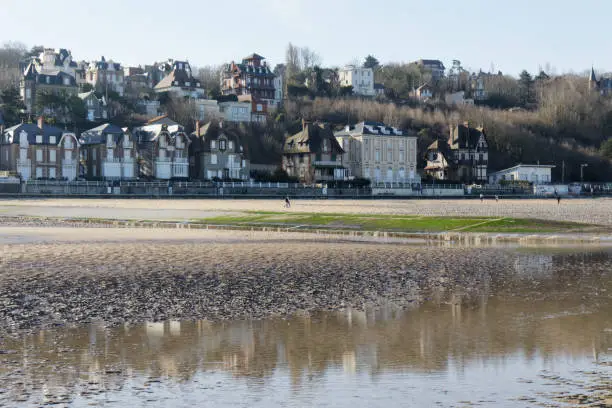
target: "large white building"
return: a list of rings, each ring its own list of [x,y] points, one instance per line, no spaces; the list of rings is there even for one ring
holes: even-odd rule
[[[554,165],[534,165],[521,164],[505,169],[489,174],[489,184],[499,184],[503,181],[524,181],[531,182],[535,184],[544,184],[551,183],[551,169],[555,167]]]
[[[374,87],[374,74],[372,68],[366,68],[356,67],[351,65],[344,68],[339,71],[339,82],[341,87],[352,86],[353,88],[353,92],[355,95],[368,96],[375,96],[376,94]]]
[[[336,139],[345,152],[342,162],[349,172],[349,177],[369,179],[374,183],[420,183],[420,177],[417,173],[417,137],[405,135],[402,131],[378,122],[365,121],[353,126],[348,126],[342,131],[335,133]]]

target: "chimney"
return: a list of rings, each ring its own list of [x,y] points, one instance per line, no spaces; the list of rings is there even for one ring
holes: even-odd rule
[[[302,125],[303,129],[306,129],[307,126],[310,122],[306,120],[303,117],[302,119]]]
[[[42,130],[44,125],[44,118],[42,115],[38,117],[37,124],[38,128]]]
[[[196,120],[196,124],[195,129],[196,137],[200,137],[200,120]]]

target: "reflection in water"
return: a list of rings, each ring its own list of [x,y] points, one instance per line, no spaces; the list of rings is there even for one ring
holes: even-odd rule
[[[108,328],[100,325],[44,331],[18,339],[4,339],[0,349],[0,403],[59,401],[84,401],[101,394],[113,396],[124,403],[159,381],[189,385],[182,393],[193,393],[195,400],[211,396],[213,385],[200,389],[195,384],[231,382],[226,392],[235,392],[252,405],[270,405],[263,400],[251,399],[265,392],[294,399],[294,405],[302,405],[304,393],[323,402],[337,394],[338,399],[346,393],[368,399],[371,386],[390,399],[408,396],[423,404],[467,394],[468,398],[491,397],[488,391],[471,388],[480,381],[491,381],[497,398],[517,397],[531,388],[517,382],[521,377],[533,382],[541,370],[556,372],[593,368],[592,362],[607,362],[612,344],[612,272],[610,251],[590,253],[521,253],[495,281],[484,280],[479,288],[458,288],[450,293],[432,293],[429,302],[411,310],[399,310],[392,307],[303,315],[286,320],[280,319],[223,322],[193,321],[168,321]],[[425,393],[407,386],[407,380],[431,388]],[[150,392],[160,401],[167,395],[159,390]],[[362,400],[362,404],[374,406],[379,402]],[[224,399],[214,405],[229,403]]]

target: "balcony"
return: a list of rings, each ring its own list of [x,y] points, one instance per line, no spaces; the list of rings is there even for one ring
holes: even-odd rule
[[[313,166],[316,167],[342,167],[341,163],[337,161],[327,160],[317,160],[313,162]]]

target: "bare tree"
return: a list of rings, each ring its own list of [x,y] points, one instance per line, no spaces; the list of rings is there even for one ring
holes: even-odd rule
[[[24,44],[17,42],[6,42],[0,50],[0,90],[3,90],[18,84],[19,80],[19,64],[28,50]]]
[[[300,53],[302,65],[301,69],[304,70],[312,68],[315,66],[321,66],[322,60],[319,54],[312,50],[308,47],[303,47],[300,49]]]
[[[209,96],[213,97],[219,94],[220,90],[220,74],[223,66],[217,66],[209,65],[199,68],[197,71],[197,76],[205,90],[209,93]]]

